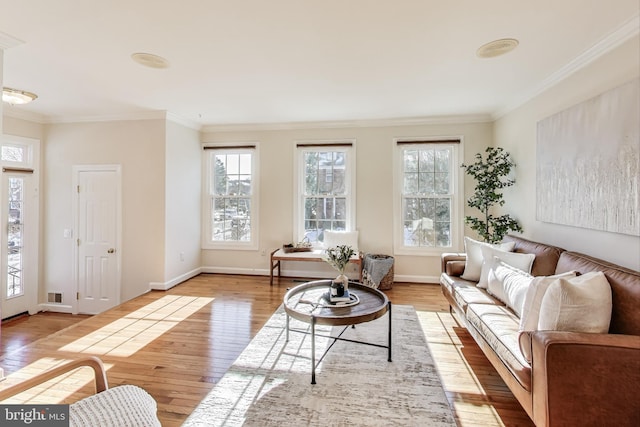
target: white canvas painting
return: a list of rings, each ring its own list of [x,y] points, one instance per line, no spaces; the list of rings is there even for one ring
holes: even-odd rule
[[[640,78],[630,82],[540,121],[537,125],[537,192],[536,217],[540,221],[626,234],[640,236],[640,196],[639,192],[640,168]]]

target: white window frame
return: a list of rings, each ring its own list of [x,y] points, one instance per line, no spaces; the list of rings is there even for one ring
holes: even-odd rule
[[[202,249],[251,250],[257,251],[259,247],[259,196],[260,192],[259,183],[259,164],[260,160],[259,151],[259,143],[255,142],[234,143],[203,143],[203,168],[202,221]],[[212,224],[211,219],[213,215],[211,202],[213,178],[212,172],[215,155],[220,153],[229,154],[252,153],[251,186],[251,210],[250,219],[251,241],[217,241],[212,239]]]
[[[464,173],[460,166],[463,162],[464,156],[464,145],[462,136],[442,137],[394,138],[394,176],[393,197],[394,207],[393,211],[394,221],[394,253],[398,255],[414,255],[439,256],[445,252],[458,252],[462,247],[464,228]],[[404,225],[402,208],[403,204],[404,167],[403,160],[403,150],[411,146],[407,144],[425,145],[424,146],[434,145],[451,147],[453,154],[450,167],[452,172],[451,179],[451,246],[443,247],[417,247],[404,245]]]
[[[302,241],[305,233],[304,218],[305,207],[304,202],[305,196],[302,192],[305,186],[305,176],[304,153],[311,152],[340,151],[345,153],[346,159],[345,164],[346,168],[345,172],[346,204],[347,217],[345,219],[345,231],[356,231],[356,139],[337,139],[335,140],[303,140],[294,142],[294,184],[293,193],[294,199],[293,203],[294,211],[293,216],[294,220],[293,241],[295,243]],[[322,245],[319,243],[313,246],[316,248],[322,248]]]

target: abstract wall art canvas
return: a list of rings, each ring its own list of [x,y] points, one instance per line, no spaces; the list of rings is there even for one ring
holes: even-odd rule
[[[640,236],[640,79],[636,79],[542,120],[537,123],[536,217],[539,221]]]

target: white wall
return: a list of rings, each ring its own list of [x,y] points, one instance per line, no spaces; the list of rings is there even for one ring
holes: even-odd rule
[[[165,254],[164,283],[153,287],[162,289],[167,288],[198,273],[201,266],[200,232],[201,216],[201,160],[202,150],[198,131],[183,126],[168,120],[166,124],[165,195]]]
[[[536,125],[538,121],[583,101],[589,99],[632,79],[640,74],[640,39],[635,37],[616,49],[553,87],[519,108],[496,121],[494,125],[495,133],[495,145],[503,147],[512,154],[517,165],[516,172],[517,185],[505,192],[506,204],[523,224],[525,237],[559,246],[569,250],[576,251],[607,260],[640,271],[640,237],[631,236],[540,222],[535,219],[536,171],[535,163],[536,155]]]
[[[267,274],[270,251],[293,240],[293,199],[292,190],[295,141],[321,139],[356,139],[357,165],[356,189],[357,202],[356,221],[360,236],[359,247],[365,252],[379,253],[393,255],[393,159],[394,138],[441,136],[462,136],[464,141],[465,161],[471,161],[475,153],[482,151],[492,143],[492,123],[465,123],[433,125],[374,127],[359,127],[339,129],[270,130],[260,131],[203,132],[202,138],[204,142],[227,142],[258,141],[260,145],[260,231],[258,251],[237,251],[203,250],[202,265],[208,271]],[[437,281],[440,273],[440,256],[396,256],[395,273],[398,280]],[[323,265],[318,262],[304,267],[316,270],[332,273],[330,266],[320,270]],[[302,269],[297,263],[289,263],[285,268]],[[466,194],[473,186],[473,182],[465,182]]]
[[[164,280],[165,201],[165,120],[143,120],[66,124],[54,124],[46,126],[43,155],[44,161],[44,260],[44,279],[45,291],[62,291],[64,302],[75,296],[72,270],[74,238],[65,240],[62,233],[65,228],[72,229],[72,166],[83,164],[122,164],[122,233],[122,280],[121,297],[123,302],[148,291],[150,282]]]

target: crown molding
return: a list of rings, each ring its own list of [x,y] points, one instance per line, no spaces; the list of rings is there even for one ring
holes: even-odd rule
[[[616,48],[633,37],[640,34],[640,13],[636,15],[623,24],[617,29],[591,47],[545,79],[533,89],[518,96],[516,100],[492,115],[492,120],[497,120],[512,111],[544,92]]]
[[[25,42],[14,37],[0,31],[0,50],[5,50],[19,45],[24,43]]]
[[[184,117],[171,112],[166,112],[166,118],[167,120],[194,130],[201,131],[202,125]]]
[[[46,124],[46,117],[40,114],[20,109],[20,106],[12,106],[4,103],[2,111],[3,116],[18,119],[36,123],[41,124]]]
[[[49,124],[77,123],[98,122],[123,121],[150,120],[167,119],[167,111],[155,110],[153,111],[144,111],[133,113],[116,114],[106,115],[82,116],[46,116],[44,123]]]
[[[200,131],[204,133],[217,132],[258,131],[291,130],[341,128],[385,127],[402,126],[412,126],[442,124],[471,123],[481,123],[494,121],[490,114],[477,114],[475,115],[461,115],[418,117],[387,119],[355,120],[335,121],[299,122],[267,123],[226,124],[216,125],[204,125]]]

